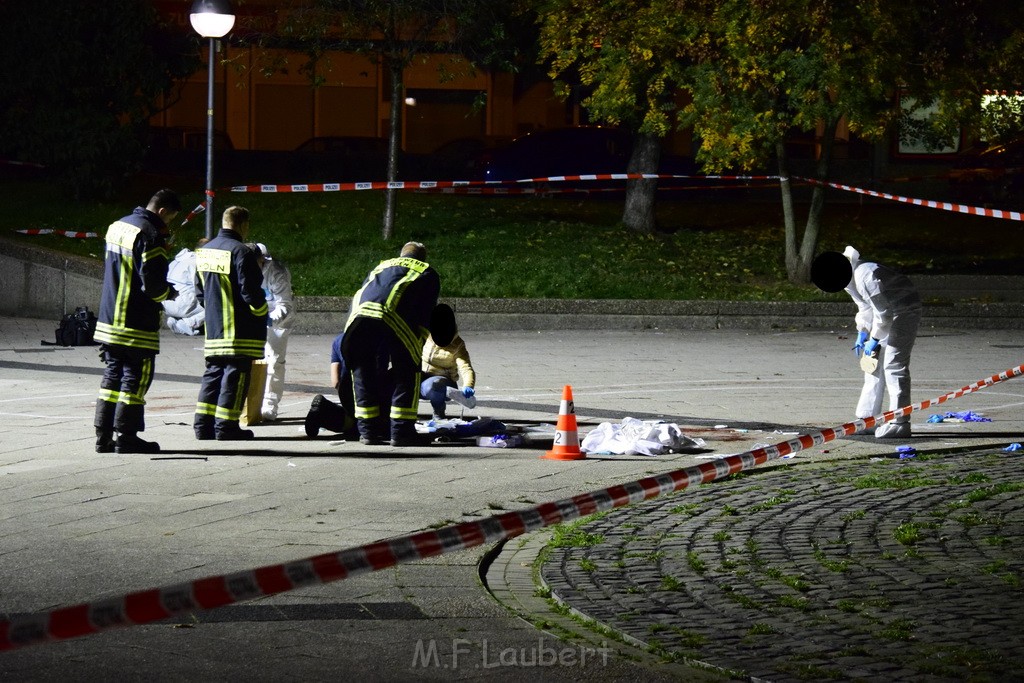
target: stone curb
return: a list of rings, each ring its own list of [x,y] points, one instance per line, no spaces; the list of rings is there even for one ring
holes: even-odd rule
[[[854,309],[851,302],[832,302],[620,300],[442,298],[456,310],[462,329],[477,331],[618,329],[623,330],[652,329],[699,330],[726,329],[748,329],[760,331],[814,329],[848,329],[852,324]],[[0,238],[0,289],[8,294],[0,304],[0,314],[55,319],[81,305],[98,306],[103,267],[95,260]],[[922,324],[929,329],[1024,329],[1024,277],[1001,276],[997,277],[950,276],[914,276],[926,302]],[[332,334],[343,328],[349,305],[348,297],[302,296],[296,298],[299,315],[294,331],[303,334]]]

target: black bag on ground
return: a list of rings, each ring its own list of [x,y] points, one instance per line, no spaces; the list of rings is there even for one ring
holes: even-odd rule
[[[67,314],[60,320],[59,325],[55,332],[55,343],[43,342],[46,345],[78,346],[95,344],[93,338],[97,321],[95,314],[86,307],[77,307],[74,313]]]

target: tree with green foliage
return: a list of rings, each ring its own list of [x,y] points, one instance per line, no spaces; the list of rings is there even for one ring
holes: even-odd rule
[[[791,282],[809,282],[809,272],[817,247],[826,187],[815,184],[802,236],[797,233],[786,144],[791,133],[820,132],[820,149],[814,179],[828,181],[836,129],[844,116],[851,131],[866,139],[877,139],[885,133],[899,108],[892,95],[906,56],[902,32],[908,25],[889,0],[868,0],[853,6],[844,3],[795,0],[750,3],[745,0],[726,0],[720,3],[702,2],[692,3],[699,14],[706,14],[699,43],[704,51],[688,78],[693,98],[682,119],[692,126],[702,142],[698,158],[708,170],[763,168],[773,156],[777,162],[785,222],[785,266]]]
[[[463,54],[447,67],[473,68],[473,63],[509,66],[515,59],[514,35],[505,31],[513,11],[512,6],[485,0],[312,0],[307,2],[297,1],[289,10],[282,34],[268,38],[277,42],[291,40],[291,47],[303,50],[309,59],[304,67],[316,86],[318,64],[327,52],[333,50],[359,53],[386,69],[390,88],[389,145],[386,179],[391,182],[398,180],[403,110],[405,71],[418,58],[432,53]],[[397,191],[389,188],[386,192],[381,234],[384,240],[392,238],[397,208]],[[442,71],[439,81],[447,76]]]
[[[853,4],[831,0],[612,0],[593,4],[577,0],[537,0],[535,6],[541,25],[541,56],[550,61],[552,77],[577,80],[591,92],[582,102],[593,119],[630,128],[639,135],[631,171],[652,171],[657,168],[656,143],[674,125],[692,128],[701,145],[696,159],[710,172],[762,169],[774,161],[779,170],[785,227],[785,264],[790,281],[805,284],[818,242],[827,188],[815,184],[802,234],[797,228],[786,143],[796,134],[816,133],[821,145],[813,179],[823,182],[829,179],[835,135],[841,121],[864,141],[879,141],[894,133],[938,143],[960,125],[1021,131],[1012,100],[1004,100],[999,108],[981,109],[981,90],[992,87],[1016,87],[1021,81],[1021,21],[1024,4],[993,0],[922,0],[867,0]],[[629,195],[623,222],[634,230],[649,231],[654,228],[637,197],[654,197],[652,182],[644,193]],[[675,120],[675,90],[684,90],[692,98]]]
[[[686,81],[694,98],[681,119],[703,140],[698,156],[708,170],[756,168],[774,156],[778,163],[785,220],[785,266],[791,282],[807,283],[818,240],[826,187],[815,184],[802,236],[797,233],[785,145],[792,132],[820,132],[820,146],[815,181],[828,180],[837,125],[844,119],[851,131],[866,140],[879,140],[894,132],[938,142],[958,125],[980,119],[980,92],[993,78],[1010,77],[1017,69],[1002,50],[1019,43],[1020,7],[1010,13],[1006,3],[993,0],[932,0],[910,3],[900,0],[867,0],[853,4],[835,1],[805,0],[752,1],[748,0],[684,0],[687,13],[702,29],[698,40],[686,39],[695,63]],[[939,103],[938,112],[925,118],[914,115]],[[913,99],[914,107],[905,109],[902,94]]]
[[[48,174],[79,198],[110,197],[128,175],[139,169],[144,151],[143,132],[162,95],[170,93],[175,82],[194,72],[199,66],[197,43],[183,32],[160,24],[152,3],[141,0],[107,0],[92,4],[77,0],[4,0],[0,5],[0,23],[5,29],[0,58],[6,67],[0,71],[0,153],[44,165]]]
[[[1024,101],[1020,97],[1024,84],[1024,61],[1020,57],[1024,44],[1024,3],[1001,0],[920,0],[914,3],[916,18],[922,29],[908,37],[914,42],[913,51],[918,57],[904,73],[905,89],[937,113],[923,124],[903,123],[909,135],[944,140],[953,139],[961,128],[966,129],[970,138],[978,138],[992,142],[1005,142],[1024,133]],[[987,101],[986,94],[1001,95]]]
[[[661,141],[676,125],[676,91],[683,85],[688,61],[682,49],[696,32],[678,10],[678,0],[605,0],[599,3],[580,0],[540,0],[536,8],[540,24],[540,58],[550,63],[550,76],[559,80],[559,93],[567,97],[575,80],[588,92],[582,103],[592,120],[622,127],[634,133],[634,148],[626,170],[631,173],[658,173],[661,153]],[[644,233],[655,232],[654,208],[657,182],[654,178],[627,181],[623,222],[629,229]]]

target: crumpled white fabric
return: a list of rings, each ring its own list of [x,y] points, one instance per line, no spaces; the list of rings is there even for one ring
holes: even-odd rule
[[[692,439],[684,435],[677,424],[651,420],[644,421],[626,416],[619,425],[604,421],[585,436],[580,446],[581,451],[591,453],[605,453],[627,455],[658,455],[704,446],[703,439]]]

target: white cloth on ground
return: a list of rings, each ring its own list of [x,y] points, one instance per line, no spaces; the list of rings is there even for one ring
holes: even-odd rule
[[[701,439],[693,439],[684,435],[677,424],[651,420],[645,421],[630,417],[625,417],[620,424],[603,422],[585,436],[580,446],[581,451],[591,453],[606,453],[628,455],[657,455],[702,447],[705,442]]]

